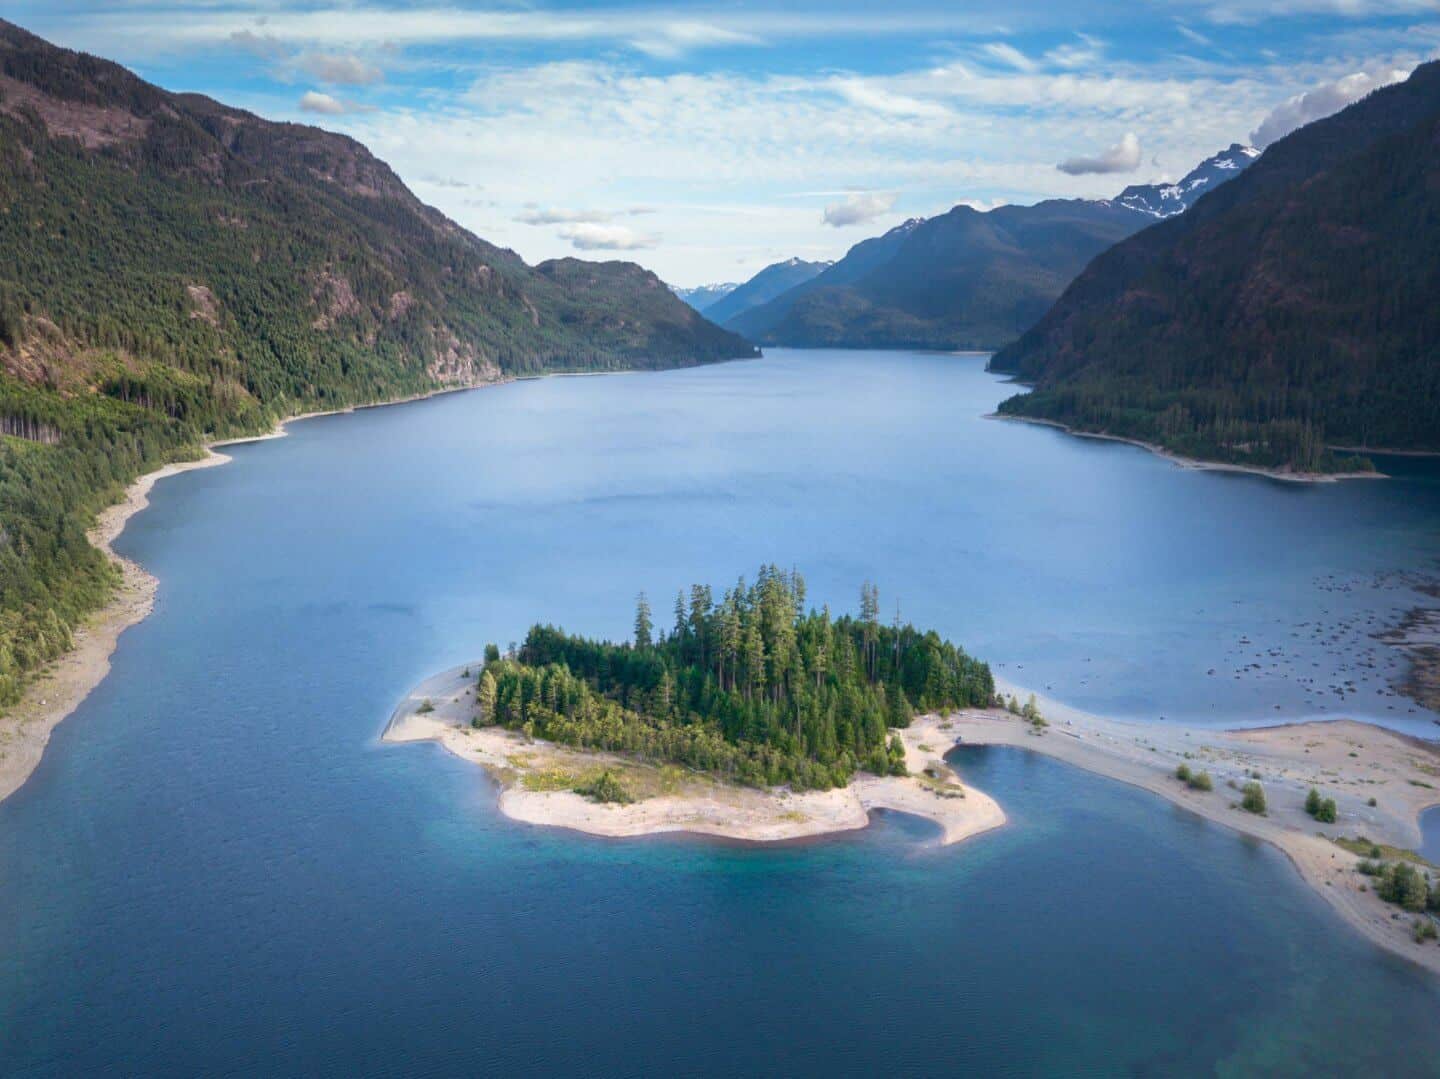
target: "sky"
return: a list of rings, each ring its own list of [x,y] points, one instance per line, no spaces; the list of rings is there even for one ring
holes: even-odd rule
[[[1232,141],[1264,145],[1440,55],[1440,0],[1073,0],[1067,3],[876,0],[683,2],[417,3],[272,0],[4,0],[0,14],[57,43],[115,59],[166,89],[201,92],[271,119],[305,122],[352,135],[388,162],[418,195],[483,237],[534,261],[563,255],[637,260],[677,286],[744,280],[767,264],[791,257],[834,260],[857,242],[914,217],[933,216],[963,202],[979,209],[1056,197],[1112,197],[1129,184],[1174,179]]]

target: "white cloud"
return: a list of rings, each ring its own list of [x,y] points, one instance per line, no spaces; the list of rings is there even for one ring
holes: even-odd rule
[[[1131,172],[1139,167],[1141,160],[1141,147],[1137,136],[1132,132],[1124,135],[1120,142],[1093,157],[1075,157],[1064,160],[1056,166],[1059,171],[1074,176],[1094,174],[1111,174]]]
[[[604,211],[551,208],[530,208],[515,217],[515,221],[531,225],[541,225],[583,223],[593,224],[607,222],[612,219],[612,215]]]
[[[1080,42],[1062,44],[1045,52],[1045,60],[1053,66],[1069,70],[1093,66],[1102,60],[1104,52],[1104,42],[1085,34],[1079,34]]]
[[[579,250],[638,250],[654,247],[660,238],[651,234],[641,233],[622,225],[614,225],[591,222],[581,222],[567,225],[558,230],[558,234]]]
[[[630,40],[631,46],[644,54],[661,59],[675,59],[690,51],[703,48],[763,45],[763,40],[756,35],[703,22],[677,21],[663,24]]]
[[[294,65],[319,81],[327,84],[357,86],[370,85],[382,80],[384,76],[380,68],[351,53],[337,53],[309,52],[297,57]]]
[[[300,97],[299,108],[305,112],[327,115],[338,115],[346,113],[349,109],[346,103],[326,93],[315,91],[307,91]]]
[[[1213,44],[1211,39],[1205,35],[1191,28],[1182,22],[1177,21],[1175,25],[1176,31],[1193,44],[1208,47]]]
[[[1434,13],[1435,0],[1221,0],[1210,5],[1205,12],[1206,19],[1217,24],[1251,25],[1270,19],[1314,15],[1361,19],[1398,15]]]
[[[987,55],[1019,71],[1026,72],[1034,72],[1040,67],[1035,61],[1016,48],[1007,43],[1001,42],[987,43],[981,48]]]
[[[895,194],[882,192],[854,192],[841,202],[831,204],[825,207],[823,217],[824,224],[834,227],[844,227],[868,222],[888,212],[894,205],[896,198]]]
[[[1370,72],[1356,72],[1290,98],[1272,110],[1250,135],[1252,145],[1262,149],[1299,127],[1332,114],[1377,89],[1405,79],[1409,71],[1387,66]]]
[[[85,14],[83,18],[56,17],[55,23],[71,26],[65,37],[81,46],[115,53],[118,43],[130,54],[151,55],[227,43],[255,44],[251,38],[270,38],[296,46],[342,49],[370,46],[456,45],[463,43],[597,43],[627,46],[652,56],[669,58],[704,49],[765,46],[780,40],[937,34],[991,34],[1000,32],[1000,20],[987,14],[894,11],[881,13],[789,12],[778,10],[710,10],[700,17],[678,15],[671,11],[633,7],[547,10],[518,6],[473,10],[455,6],[383,7],[374,3],[338,4],[290,9],[270,5],[258,18],[255,11],[201,0],[182,13],[138,10]]]
[[[836,79],[833,84],[836,93],[851,104],[883,114],[902,117],[945,117],[950,112],[943,104],[889,91],[882,86],[865,79],[854,77]]]

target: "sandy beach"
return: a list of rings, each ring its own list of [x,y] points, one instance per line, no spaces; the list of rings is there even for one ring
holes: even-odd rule
[[[1421,841],[1419,815],[1440,801],[1440,746],[1372,725],[1348,720],[1321,721],[1232,731],[1190,728],[1164,723],[1126,723],[1097,717],[1042,698],[1041,707],[1051,726],[1038,736],[1027,724],[1004,712],[965,712],[953,717],[953,731],[965,744],[1013,746],[1049,756],[1094,773],[1140,787],[1217,823],[1273,844],[1286,855],[1308,885],[1351,925],[1378,945],[1440,975],[1440,946],[1414,943],[1410,931],[1414,917],[1380,900],[1355,868],[1362,859],[1333,841],[1359,838],[1414,851]],[[1321,824],[1304,813],[1304,798],[1312,786],[1337,802],[1338,818],[1334,824]],[[1249,778],[1259,779],[1266,792],[1269,813],[1262,817],[1238,809],[1239,787]],[[1180,763],[1212,774],[1214,791],[1194,791],[1173,776]],[[1016,687],[1001,685],[1002,690],[1023,695]]]
[[[994,800],[973,788],[962,788],[940,759],[953,743],[936,717],[915,724],[904,733],[908,766],[921,777],[861,777],[842,790],[796,792],[735,787],[686,770],[653,767],[603,753],[579,752],[500,729],[471,727],[474,680],[458,667],[422,682],[399,705],[381,737],[387,743],[434,741],[455,755],[485,768],[500,785],[499,808],[509,818],[527,823],[575,830],[598,836],[627,837],[672,832],[687,832],[755,842],[791,840],[859,829],[869,824],[871,809],[896,810],[929,819],[939,827],[938,844],[950,845],[1004,824],[1005,814]],[[631,787],[647,795],[627,805],[599,804],[570,790],[574,778],[607,767],[620,772]],[[923,775],[928,766],[944,777],[938,780]],[[427,700],[434,711],[418,713]]]
[[[38,766],[55,727],[69,716],[110,671],[110,658],[122,633],[148,616],[153,610],[159,582],[138,565],[116,554],[112,545],[132,517],[148,506],[151,489],[160,481],[188,471],[225,464],[231,459],[217,450],[234,445],[284,437],[290,424],[315,417],[340,414],[367,407],[382,407],[493,384],[491,380],[471,386],[457,386],[372,405],[297,414],[280,421],[271,432],[210,443],[198,460],[171,463],[138,478],[127,487],[120,501],[102,510],[86,536],[120,570],[121,580],[109,602],[86,619],[73,633],[74,647],[58,659],[30,684],[20,701],[0,715],[0,802],[18,790]]]
[[[1060,430],[1075,437],[1126,444],[1142,448],[1186,470],[1229,472],[1258,475],[1281,481],[1303,483],[1327,483],[1353,479],[1387,479],[1384,473],[1377,471],[1333,473],[1314,473],[1210,461],[1182,456],[1156,444],[1137,439],[1102,433],[1079,430],[1058,421],[1034,417],[1009,415],[996,412],[989,414],[985,418],[1043,426]]]

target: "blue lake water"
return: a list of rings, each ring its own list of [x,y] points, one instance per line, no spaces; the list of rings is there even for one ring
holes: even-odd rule
[[[607,842],[506,823],[483,774],[429,746],[381,747],[376,736],[395,701],[420,677],[518,637],[537,618],[585,632],[624,635],[637,589],[656,600],[697,579],[723,586],[767,560],[802,568],[813,600],[844,609],[867,577],[913,621],[942,629],[1011,678],[1098,713],[1207,723],[1358,714],[1432,737],[1434,717],[1387,690],[1401,660],[1369,635],[1416,600],[1405,575],[1431,571],[1440,542],[1440,468],[1402,459],[1394,482],[1305,486],[1179,469],[1139,450],[981,418],[1008,392],[974,357],[780,351],[763,360],[666,374],[542,380],[293,425],[288,439],[234,448],[234,464],[167,480],[118,545],[162,579],[157,613],[122,638],[111,675],[58,731],[35,777],[0,809],[0,1073],[313,1074],[874,1072],[1440,1074],[1440,988],[1351,934],[1275,853],[1139,792],[1015,751],[959,750],[961,772],[1005,803],[1013,825],[949,851],[928,847],[929,825],[893,814],[863,832],[808,845],[758,849],[683,839]]]

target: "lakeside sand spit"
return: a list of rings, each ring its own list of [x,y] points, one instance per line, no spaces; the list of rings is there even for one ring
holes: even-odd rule
[[[1103,776],[1141,787],[1201,816],[1279,847],[1309,885],[1346,921],[1375,943],[1440,975],[1440,946],[1415,943],[1410,932],[1415,916],[1379,899],[1355,867],[1364,859],[1336,845],[1332,839],[1364,837],[1375,843],[1413,850],[1421,844],[1420,813],[1440,802],[1440,745],[1365,723],[1346,720],[1316,721],[1240,730],[1191,728],[1165,723],[1128,723],[1105,719],[1042,698],[1041,707],[1052,726],[1040,736],[1004,712],[965,712],[953,717],[954,731],[964,743],[1013,746],[1043,754]],[[1304,813],[1304,798],[1312,786],[1338,803],[1338,822],[1322,825]],[[1264,818],[1238,809],[1239,785],[1256,777],[1267,792],[1268,813]],[[1173,776],[1179,764],[1212,774],[1214,791],[1194,791]],[[1017,689],[997,679],[997,688],[1008,693]]]
[[[654,768],[611,754],[573,750],[497,728],[472,728],[474,680],[457,668],[423,681],[399,706],[381,738],[387,742],[434,741],[461,758],[482,765],[501,784],[499,807],[507,817],[528,823],[567,828],[599,836],[620,837],[673,832],[688,832],[758,842],[799,839],[866,827],[871,809],[891,809],[927,818],[940,826],[940,844],[952,844],[1004,824],[1006,817],[996,801],[972,788],[962,788],[940,759],[954,741],[939,730],[940,720],[919,721],[904,733],[908,767],[917,774],[930,767],[943,778],[861,776],[846,789],[798,793],[733,786],[679,768]],[[605,767],[621,771],[631,787],[650,796],[627,805],[599,804],[568,789],[533,789],[555,776],[581,776]],[[427,700],[434,711],[416,714]]]
[[[500,784],[499,808],[510,819],[613,837],[685,831],[759,842],[811,837],[865,827],[871,809],[885,808],[928,818],[941,828],[940,844],[947,845],[1004,825],[1005,810],[992,798],[968,784],[956,798],[940,759],[957,744],[1008,746],[1037,752],[1100,775],[1144,788],[1190,811],[1280,848],[1310,886],[1345,920],[1378,945],[1440,975],[1440,946],[1415,943],[1410,933],[1414,917],[1380,900],[1355,868],[1362,859],[1331,840],[1357,837],[1412,850],[1420,844],[1419,814],[1440,801],[1440,746],[1367,724],[1341,719],[1236,731],[1110,721],[1047,700],[1041,703],[1051,725],[1043,734],[1001,710],[965,711],[944,717],[923,715],[902,733],[911,778],[859,776],[845,791],[795,793],[734,787],[676,769],[656,769],[614,755],[575,751],[496,728],[471,729],[475,665],[438,674],[417,686],[397,708],[381,738],[389,743],[435,741],[460,758],[482,765]],[[546,780],[590,774],[605,766],[621,771],[632,785],[667,771],[683,776],[630,805],[601,805],[566,789],[542,789]],[[1332,826],[1315,822],[1302,807],[1311,786],[1337,801],[1340,819]],[[1257,775],[1266,791],[1270,811],[1263,818],[1238,809],[1239,786]],[[1212,774],[1214,791],[1194,791],[1173,777],[1179,763]],[[416,714],[428,700],[433,711]]]

